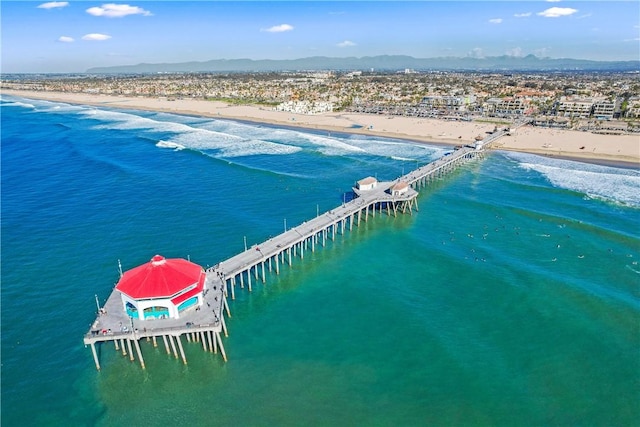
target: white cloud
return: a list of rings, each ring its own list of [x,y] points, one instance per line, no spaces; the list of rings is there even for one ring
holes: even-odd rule
[[[522,57],[525,55],[520,47],[515,47],[515,48],[508,50],[506,53],[507,56],[516,57]]]
[[[275,33],[277,33],[291,31],[295,28],[291,25],[287,24],[281,24],[279,25],[273,26],[269,28],[263,29],[260,31]]]
[[[501,18],[496,18],[492,19],[489,19],[489,23],[495,24],[499,24],[502,23],[503,19]]]
[[[545,0],[548,2],[559,2],[562,0]]]
[[[484,58],[484,54],[482,48],[477,47],[473,49],[467,54],[468,57],[477,58]]]
[[[528,17],[532,15],[532,13],[530,12],[525,12],[527,13],[522,13],[514,14],[514,17],[519,18]]]
[[[92,7],[86,10],[87,13],[94,16],[102,16],[110,18],[121,17],[138,14],[145,16],[149,16],[152,14],[150,12],[136,6],[132,6],[125,4],[115,4],[111,3],[109,4],[104,4],[100,7]]]
[[[52,1],[54,2],[49,2],[41,4],[36,8],[50,9],[65,7],[69,5],[69,3],[65,1],[66,2],[62,2]]]
[[[111,38],[111,36],[103,34],[95,33],[90,33],[92,34],[87,34],[82,37],[83,40],[92,41],[100,41],[107,40]]]
[[[348,40],[345,40],[337,44],[337,46],[342,48],[347,47],[357,46],[355,45],[357,44],[353,42]]]
[[[74,42],[74,39],[71,37],[66,36],[62,36],[58,38],[59,43],[60,42],[69,43]]]
[[[555,18],[565,16],[569,16],[579,11],[576,9],[570,8],[552,7],[541,12],[537,13],[537,15],[550,18]]]
[[[538,57],[546,57],[548,56],[550,52],[550,48],[546,47],[541,48],[537,49],[534,51],[534,55]]]

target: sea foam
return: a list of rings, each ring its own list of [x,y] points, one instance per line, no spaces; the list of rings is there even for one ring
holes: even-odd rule
[[[518,162],[521,168],[538,172],[544,176],[552,184],[557,187],[582,193],[593,198],[598,198],[636,207],[640,207],[640,172],[632,169],[625,169],[561,159],[549,158],[531,154],[521,153],[508,153],[507,156]]]

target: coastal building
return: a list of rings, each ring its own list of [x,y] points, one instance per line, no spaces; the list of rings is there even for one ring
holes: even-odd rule
[[[121,294],[123,307],[129,317],[142,320],[165,319],[178,319],[185,310],[199,308],[203,302],[203,293],[205,278],[205,271],[198,265],[181,258],[167,259],[160,255],[155,255],[149,262],[129,270],[123,274],[116,286],[116,290]]]
[[[474,95],[456,96],[441,96],[435,95],[433,96],[426,96],[421,99],[419,106],[428,110],[435,111],[448,114],[458,112],[468,111],[472,105],[477,101]]]
[[[378,182],[376,178],[372,177],[368,177],[357,181],[356,186],[357,190],[365,191],[372,190],[377,187]]]
[[[627,107],[625,113],[625,117],[631,119],[636,119],[640,118],[640,96],[633,96],[635,97],[630,97],[627,103]]]
[[[483,114],[487,116],[504,117],[517,117],[523,115],[526,107],[522,100],[518,98],[489,98],[483,106]]]
[[[556,115],[561,117],[580,118],[586,118],[590,117],[594,103],[592,99],[584,98],[561,97],[561,99],[557,102],[555,107]]]
[[[278,111],[290,112],[300,114],[319,114],[333,111],[333,103],[329,102],[320,101],[316,102],[302,101],[289,101],[278,104],[275,109]]]
[[[555,128],[564,129],[568,128],[570,123],[568,119],[564,118],[559,118],[555,116],[538,116],[533,119],[532,124],[535,126],[546,127],[550,127]]]
[[[407,193],[409,189],[409,187],[408,183],[404,181],[400,181],[395,184],[390,188],[390,192],[392,196],[400,196]]]
[[[599,120],[612,120],[614,116],[616,109],[616,102],[611,101],[603,99],[598,101],[594,102],[593,107],[593,111],[592,113],[593,117]]]

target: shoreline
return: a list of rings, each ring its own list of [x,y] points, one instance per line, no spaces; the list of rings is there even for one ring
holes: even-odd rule
[[[72,104],[178,114],[201,117],[222,119],[301,130],[398,139],[418,143],[449,146],[474,143],[476,136],[483,136],[494,129],[496,123],[450,121],[439,119],[396,116],[370,115],[358,113],[336,112],[313,115],[306,115],[280,111],[252,105],[231,105],[217,101],[137,97],[58,92],[24,91],[1,89],[0,95],[10,95],[19,97]],[[640,135],[603,135],[577,131],[525,126],[500,139],[494,146],[494,150],[523,152],[543,156],[631,169],[640,169]]]

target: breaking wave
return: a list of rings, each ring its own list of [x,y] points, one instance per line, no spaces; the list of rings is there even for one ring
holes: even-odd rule
[[[611,167],[568,160],[549,158],[531,154],[510,152],[505,154],[510,158],[518,162],[521,168],[535,171],[541,174],[553,185],[557,187],[582,193],[592,198],[598,198],[640,208],[640,171],[636,170]]]

